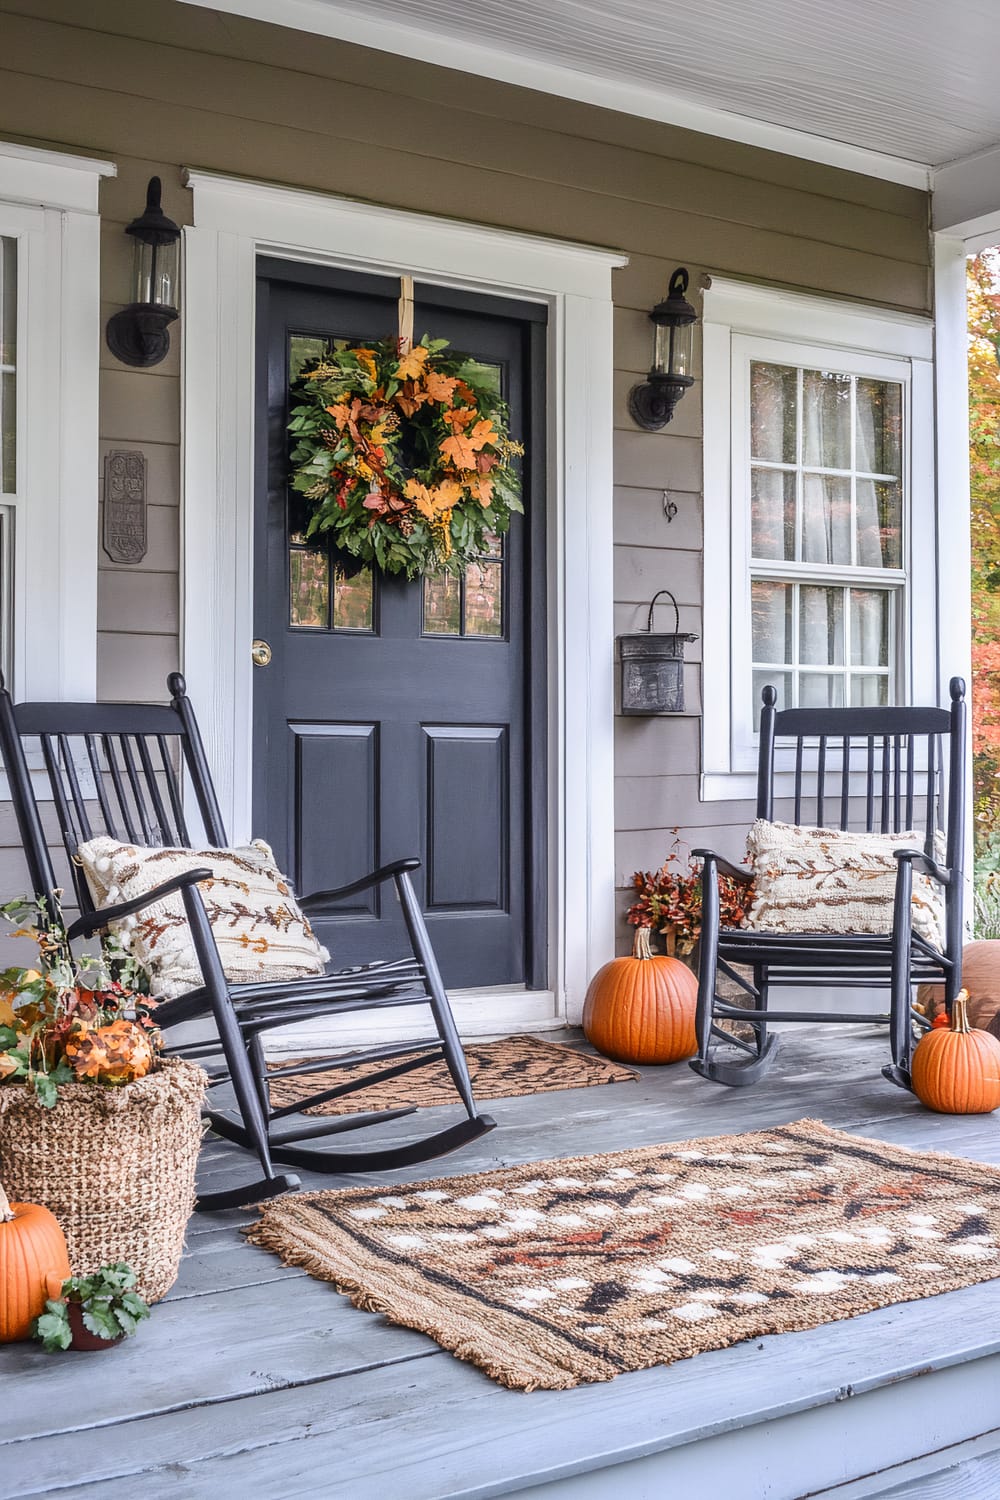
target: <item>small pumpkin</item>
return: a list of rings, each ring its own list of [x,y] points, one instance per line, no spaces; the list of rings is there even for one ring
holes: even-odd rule
[[[914,1052],[911,1073],[914,1092],[927,1107],[939,1112],[962,1114],[988,1113],[1000,1107],[1000,1041],[985,1031],[970,1027],[967,1014],[968,992],[963,989],[953,1003],[950,1028],[934,1026],[920,1040]]]
[[[596,1050],[609,1057],[627,1063],[665,1064],[689,1057],[697,1050],[695,1020],[698,986],[692,971],[677,958],[652,954],[648,927],[636,927],[632,956],[617,958],[604,965],[593,978],[586,994],[583,1018],[584,1033]]]
[[[79,1020],[65,1042],[64,1053],[77,1078],[107,1085],[121,1085],[143,1077],[151,1070],[155,1057],[153,1043],[148,1032],[138,1023],[125,1019],[120,1019],[97,1027]]]
[[[65,1238],[57,1221],[48,1209],[36,1204],[11,1203],[0,1185],[0,1343],[29,1338],[33,1320],[43,1312],[50,1292],[50,1283],[61,1283],[71,1274]]]

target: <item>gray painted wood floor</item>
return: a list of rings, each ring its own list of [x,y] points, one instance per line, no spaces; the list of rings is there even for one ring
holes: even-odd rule
[[[968,1497],[1000,1495],[1000,1280],[804,1332],[765,1339],[566,1392],[510,1393],[417,1334],[353,1308],[331,1289],[244,1243],[239,1231],[252,1212],[194,1217],[178,1284],[133,1341],[102,1355],[47,1356],[33,1344],[0,1348],[0,1497],[58,1493],[64,1500],[313,1496],[350,1500],[437,1500],[517,1493],[547,1497],[684,1496],[689,1500],[791,1500],[803,1496]],[[685,1065],[644,1071],[640,1082],[491,1102],[499,1129],[462,1153],[379,1180],[397,1181],[784,1123],[808,1115],[862,1135],[1000,1164],[1000,1120],[935,1116],[879,1077],[887,1040],[876,1028],[789,1028],[771,1077],[752,1090],[728,1090],[698,1079]],[[216,1188],[250,1176],[250,1163],[237,1149],[212,1140],[203,1151],[202,1179]],[[348,1185],[347,1179],[309,1177],[308,1186]]]

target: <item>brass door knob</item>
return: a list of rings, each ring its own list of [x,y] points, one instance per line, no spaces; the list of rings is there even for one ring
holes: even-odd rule
[[[264,639],[254,639],[251,654],[254,665],[258,667],[265,667],[270,664],[272,657],[272,651],[270,645]]]

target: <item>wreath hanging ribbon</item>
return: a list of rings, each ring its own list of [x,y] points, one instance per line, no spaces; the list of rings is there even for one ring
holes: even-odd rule
[[[335,545],[359,561],[408,578],[445,573],[460,574],[489,551],[491,539],[508,531],[512,513],[523,511],[516,460],[524,448],[509,436],[507,407],[500,396],[496,369],[448,351],[448,340],[424,337],[413,345],[413,279],[402,277],[398,336],[367,346],[332,351],[305,365],[291,392],[292,487],[314,506],[306,533],[331,532]]]

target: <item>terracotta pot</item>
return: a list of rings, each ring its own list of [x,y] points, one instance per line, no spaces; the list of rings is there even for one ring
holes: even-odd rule
[[[70,1301],[67,1305],[68,1318],[72,1334],[70,1349],[78,1351],[95,1352],[110,1349],[120,1342],[123,1336],[109,1340],[91,1332],[84,1323],[82,1304]]]

